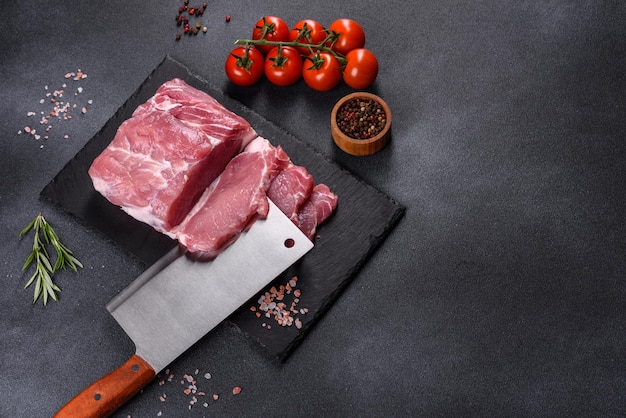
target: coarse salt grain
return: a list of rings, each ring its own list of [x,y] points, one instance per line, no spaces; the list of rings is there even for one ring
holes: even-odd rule
[[[299,319],[295,318],[296,315],[308,312],[308,309],[304,308],[298,309],[297,305],[300,301],[301,291],[295,288],[298,280],[298,276],[294,276],[284,285],[280,285],[279,287],[273,286],[258,298],[258,307],[253,306],[249,309],[258,317],[262,316],[260,311],[264,312],[266,318],[273,318],[277,324],[283,327],[289,327],[295,324],[297,329],[301,329],[304,323]],[[290,304],[283,302],[286,295],[291,295],[293,290],[294,297]],[[264,322],[260,325],[269,330],[272,326]]]
[[[201,373],[200,369],[196,369],[190,374],[184,373],[179,383],[184,386],[182,392],[188,398],[187,408],[190,412],[196,404],[202,404],[205,408],[209,406],[209,402],[202,402],[203,397],[207,396],[206,392],[199,390],[193,375],[200,375]],[[164,376],[169,376],[168,382],[175,376],[169,369],[166,369],[164,375],[157,375],[158,380],[159,379],[163,378],[159,384],[166,385]],[[162,403],[168,401],[168,395],[163,391],[159,396],[159,402]],[[242,390],[240,386],[235,386],[232,390],[232,395],[238,395]],[[214,401],[218,400],[220,396],[217,392],[210,395]],[[201,375],[207,380],[212,377],[210,373],[206,372]]]
[[[64,99],[65,90],[68,86],[68,83],[63,83],[60,88],[49,91],[50,87],[48,85],[44,85],[45,97],[39,100],[40,105],[46,104],[46,97],[52,108],[48,111],[40,111],[42,118],[39,124],[48,125],[51,118],[56,117],[57,119],[67,121],[72,119],[72,115],[69,110],[75,108],[80,109],[81,113],[85,114],[87,110],[85,106],[81,106],[76,103],[71,103]],[[76,81],[84,79],[88,76],[80,69],[75,72],[66,72],[64,78],[67,79],[72,79]],[[78,86],[74,95],[75,97],[84,92],[83,86]],[[30,133],[36,139],[41,139],[41,136],[37,136],[32,128],[29,132],[26,128],[23,132]],[[35,116],[38,112],[30,111],[26,114],[29,117]],[[86,103],[90,105],[94,102],[90,98]],[[68,139],[70,135],[64,135],[63,138]],[[48,139],[48,134],[43,138]],[[46,131],[47,133],[50,129],[49,127]],[[18,134],[22,133],[21,129]]]

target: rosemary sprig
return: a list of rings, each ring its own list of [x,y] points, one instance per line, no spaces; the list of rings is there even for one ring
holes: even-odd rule
[[[76,272],[79,267],[83,267],[82,263],[74,257],[72,251],[62,244],[58,236],[51,226],[40,212],[20,233],[20,239],[31,230],[35,232],[32,250],[21,270],[25,271],[34,261],[36,265],[35,271],[23,288],[27,288],[34,283],[35,286],[33,300],[34,304],[39,298],[43,298],[43,304],[46,305],[49,297],[58,302],[58,297],[56,292],[62,291],[54,282],[51,275],[60,269],[65,269],[69,267]],[[50,257],[45,244],[51,244],[55,251],[57,256],[54,266],[50,263]],[[43,241],[40,235],[40,231],[43,236]]]

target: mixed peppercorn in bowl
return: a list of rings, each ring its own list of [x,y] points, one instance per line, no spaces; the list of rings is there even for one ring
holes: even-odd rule
[[[331,130],[334,141],[340,149],[350,154],[360,156],[371,155],[381,150],[390,141],[391,112],[386,102],[374,94],[366,92],[356,92],[345,96],[336,103],[331,114]]]

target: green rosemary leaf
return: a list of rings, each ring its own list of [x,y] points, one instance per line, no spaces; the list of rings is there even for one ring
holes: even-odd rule
[[[43,235],[47,243],[50,243],[53,237],[53,234],[51,233],[49,223],[48,225],[47,221],[42,221],[41,230],[42,228]]]
[[[44,266],[45,270],[50,271],[54,271],[50,262],[47,256],[41,253],[38,253],[37,257],[38,263],[40,263]]]
[[[35,287],[33,299],[33,303],[36,303],[40,296],[42,291],[41,284],[41,276],[37,276],[37,280],[35,284]],[[45,306],[45,301],[44,304]]]
[[[24,271],[35,261],[35,271],[27,282],[24,287],[26,288],[34,284],[33,303],[37,302],[41,298],[45,306],[49,299],[58,300],[57,292],[62,291],[54,282],[51,275],[61,268],[65,269],[68,266],[76,272],[78,267],[82,268],[84,266],[72,255],[72,251],[63,244],[52,227],[40,213],[28,226],[21,231],[20,238],[33,229],[34,233],[32,250],[25,262],[22,269]],[[46,244],[51,245],[56,252],[57,258],[53,266],[50,260],[49,254],[46,248]],[[40,234],[40,232],[43,236],[43,241]]]
[[[54,272],[58,271],[60,268],[64,268],[64,261],[62,257],[58,255],[56,261],[52,270]]]
[[[30,278],[27,282],[24,287],[25,288],[29,287],[38,276],[39,273],[38,269],[37,269]]]
[[[59,291],[58,287],[57,287],[50,282],[46,282],[45,285],[45,290],[46,294],[50,296],[53,300],[58,301],[58,298],[55,291],[55,286]]]
[[[35,218],[19,233],[20,238],[30,231],[34,226],[37,218]]]
[[[79,260],[72,256],[69,256],[69,258],[71,262],[71,266],[75,272],[76,270],[77,272],[77,268],[82,268],[84,267],[82,263]]]
[[[31,252],[23,265],[22,270],[23,271],[27,269],[34,260],[35,256],[35,252]]]
[[[48,296],[47,290],[45,286],[41,286],[41,290],[43,301],[43,303],[44,307],[46,304],[47,306]]]

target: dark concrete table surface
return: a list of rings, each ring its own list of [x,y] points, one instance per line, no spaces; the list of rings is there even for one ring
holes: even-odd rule
[[[594,1],[358,2],[340,5],[330,1],[208,2],[202,21],[208,32],[175,41],[177,2],[8,2],[0,2],[0,81],[1,103],[0,223],[2,275],[0,330],[0,417],[48,417],[88,384],[123,363],[135,350],[132,343],[105,309],[105,304],[147,267],[110,240],[40,199],[39,192],[123,104],[167,54],[174,57],[223,92],[294,135],[337,164],[406,207],[405,216],[285,363],[275,364],[235,327],[224,322],[172,364],[168,371],[117,412],[118,417],[193,416],[621,416],[626,415],[626,334],[625,119],[626,5],[616,1]],[[277,14],[291,24],[309,17],[326,25],[340,17],[353,17],[365,27],[368,46],[380,59],[380,74],[370,90],[387,100],[394,117],[392,142],[381,152],[369,157],[354,157],[341,152],[330,139],[329,114],[336,100],[353,90],[344,85],[323,94],[300,84],[279,89],[264,81],[251,88],[232,88],[223,72],[224,61],[235,39],[248,37],[258,17]],[[41,210],[84,265],[78,274],[63,271],[54,276],[62,290],[59,302],[32,304],[32,288],[23,289],[29,275],[20,271],[32,241],[18,238],[20,230]],[[62,89],[71,119],[52,119],[49,132],[38,121],[53,108],[46,94]],[[195,381],[196,393],[185,394],[187,374]],[[79,80],[63,77],[80,69],[88,76]],[[243,388],[238,396],[231,395],[234,386]]]

